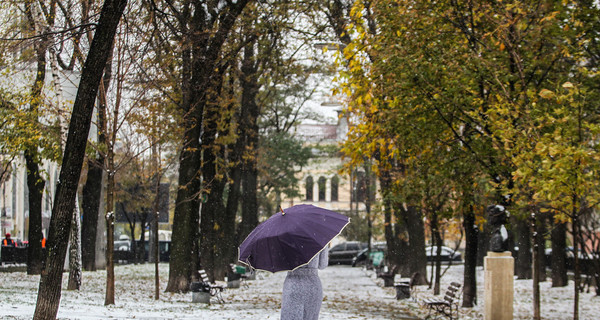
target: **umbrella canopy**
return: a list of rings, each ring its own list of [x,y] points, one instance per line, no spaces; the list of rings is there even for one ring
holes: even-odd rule
[[[293,270],[306,264],[326,246],[334,237],[338,235],[349,222],[349,218],[339,213],[311,205],[296,205],[275,214],[255,228],[242,243],[239,248],[239,260],[253,268],[272,272]]]

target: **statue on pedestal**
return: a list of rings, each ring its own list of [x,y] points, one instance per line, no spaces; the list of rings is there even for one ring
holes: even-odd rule
[[[488,217],[488,223],[490,227],[491,233],[489,244],[489,251],[496,252],[502,252],[509,251],[508,237],[508,233],[504,225],[507,223],[508,212],[503,206],[499,205],[489,205],[486,210]]]

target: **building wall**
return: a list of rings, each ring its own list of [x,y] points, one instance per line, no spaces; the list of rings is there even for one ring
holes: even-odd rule
[[[25,163],[24,157],[20,156],[11,163],[11,172],[0,185],[0,211],[1,231],[3,236],[6,232],[11,233],[12,237],[21,240],[28,240],[29,209],[27,181]],[[51,214],[53,198],[55,192],[59,169],[56,163],[45,161],[40,167],[43,176],[46,182],[42,202],[42,226],[45,236],[49,223]]]
[[[22,240],[28,240],[29,213],[27,179],[26,175],[25,160],[22,155],[13,159],[11,155],[0,155],[0,162],[12,160],[10,166],[11,173],[0,184],[0,228],[3,236],[8,231],[15,238]],[[65,108],[65,116],[70,116],[70,111],[76,95],[80,74],[76,71],[60,71],[54,78],[50,69],[46,73],[44,104]],[[45,181],[45,186],[42,203],[42,225],[44,234],[47,234],[60,167],[56,162],[44,161],[39,167],[41,174]],[[36,69],[29,65],[22,65],[20,69],[16,69],[11,77],[0,79],[0,87],[10,91],[29,92]],[[49,118],[40,119],[40,123],[56,121],[55,115],[48,115]],[[96,130],[92,124],[91,136],[95,137]],[[67,119],[58,119],[66,123]]]
[[[288,207],[298,204],[311,204],[328,209],[341,212],[356,211],[357,205],[355,201],[351,197],[351,177],[348,175],[342,175],[338,172],[342,165],[342,158],[328,158],[317,158],[310,161],[308,166],[304,168],[298,176],[300,180],[299,185],[301,196],[290,199],[286,198],[282,199],[282,207]],[[318,180],[322,177],[326,178],[325,189],[325,200],[319,200],[319,185]],[[312,196],[311,200],[306,198],[306,184],[308,176],[313,178]],[[332,200],[332,182],[335,176],[338,178],[338,201]],[[365,211],[364,203],[358,203],[358,211]]]

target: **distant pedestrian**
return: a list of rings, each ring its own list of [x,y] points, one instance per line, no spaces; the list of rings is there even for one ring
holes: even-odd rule
[[[322,283],[318,275],[318,269],[325,269],[328,264],[328,247],[326,247],[307,264],[293,271],[289,271],[284,282],[283,288],[282,299],[281,320],[318,320],[323,297]]]
[[[5,237],[2,242],[2,246],[9,247],[15,247],[16,245],[15,241],[12,239],[11,238],[11,234],[6,232]]]

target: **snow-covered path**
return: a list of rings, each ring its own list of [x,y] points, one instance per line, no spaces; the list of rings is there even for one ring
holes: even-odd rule
[[[210,305],[192,303],[192,293],[178,294],[162,293],[159,301],[153,300],[153,265],[129,265],[116,267],[116,305],[104,307],[105,271],[84,272],[84,280],[81,290],[77,292],[63,290],[58,316],[59,319],[236,319],[279,319],[281,293],[285,273],[270,274],[262,273],[257,279],[238,289],[226,289],[223,293],[226,302],[222,304],[214,303]],[[379,286],[371,273],[367,273],[361,269],[347,266],[331,266],[320,272],[324,290],[324,300],[320,319],[416,319],[409,315],[411,306],[396,300],[392,292]],[[0,319],[31,319],[35,306],[39,276],[29,276],[22,272],[0,273]],[[161,288],[166,285],[169,265],[161,264]],[[63,281],[69,276],[65,273]]]

